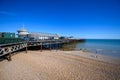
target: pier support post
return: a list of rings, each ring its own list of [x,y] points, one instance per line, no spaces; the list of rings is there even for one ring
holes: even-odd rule
[[[56,52],[58,49],[58,43],[56,41]]]
[[[42,43],[41,41],[40,48],[40,52],[42,52]]]
[[[25,50],[26,48],[26,54],[28,49],[27,48],[27,44],[26,42],[26,46]]]
[[[12,48],[8,47],[9,52],[8,61],[12,61],[12,57],[11,59],[12,56],[11,53],[11,49]]]
[[[50,52],[51,50],[51,40],[49,44],[50,44]]]

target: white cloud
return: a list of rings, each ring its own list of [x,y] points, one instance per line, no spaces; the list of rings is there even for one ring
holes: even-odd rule
[[[4,15],[15,16],[15,13],[4,11],[0,11],[0,15]]]

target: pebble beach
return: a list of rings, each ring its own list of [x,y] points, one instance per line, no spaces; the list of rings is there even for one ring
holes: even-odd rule
[[[57,51],[54,50],[50,51],[41,51],[43,52],[37,51],[28,51],[28,53],[22,52],[20,52],[12,56],[12,61],[10,61],[4,60],[0,62],[0,80],[120,80],[120,61],[119,59],[115,59],[108,57],[100,55],[93,54],[88,52],[78,51]]]

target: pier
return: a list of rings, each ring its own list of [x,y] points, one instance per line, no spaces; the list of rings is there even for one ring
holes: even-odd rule
[[[71,40],[66,39],[68,40],[63,40],[57,39],[59,40],[47,40],[33,41],[26,41],[15,43],[6,44],[0,45],[0,57],[7,55],[7,59],[10,61],[12,60],[11,56],[12,58],[12,53],[16,51],[18,51],[22,49],[24,49],[27,54],[27,52],[28,48],[32,46],[32,47],[36,46],[40,46],[40,52],[42,52],[43,48],[43,46],[48,45],[50,46],[48,47],[50,51],[52,48],[51,49],[52,46],[50,45],[55,44],[56,46],[56,50],[58,48],[58,44],[63,44],[71,42]]]
[[[22,51],[24,50],[27,54],[28,49],[32,48],[31,47],[35,49],[36,47],[40,49],[40,51],[41,53],[43,49],[47,49],[49,50],[56,49],[56,50],[61,47],[61,45],[70,43],[74,43],[76,40],[76,42],[81,41],[85,41],[82,39],[76,39],[73,37],[69,37],[61,36],[58,34],[54,34],[42,32],[29,32],[26,28],[25,30],[24,26],[23,24],[23,28],[22,28],[16,31],[18,32],[17,36],[19,37],[15,37],[15,33],[7,32],[0,32],[0,60],[1,58],[1,57],[6,56],[6,57],[10,62],[12,59],[12,53],[14,53],[18,51]]]

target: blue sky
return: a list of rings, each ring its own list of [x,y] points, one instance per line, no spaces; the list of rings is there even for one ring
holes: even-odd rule
[[[68,36],[74,36],[78,38],[82,38],[107,39],[120,39],[120,1],[118,0],[0,0],[0,32],[13,32],[17,33],[17,30],[23,27],[21,26],[24,24],[26,29],[30,31],[28,32],[42,32],[53,33],[57,33],[61,35]]]

